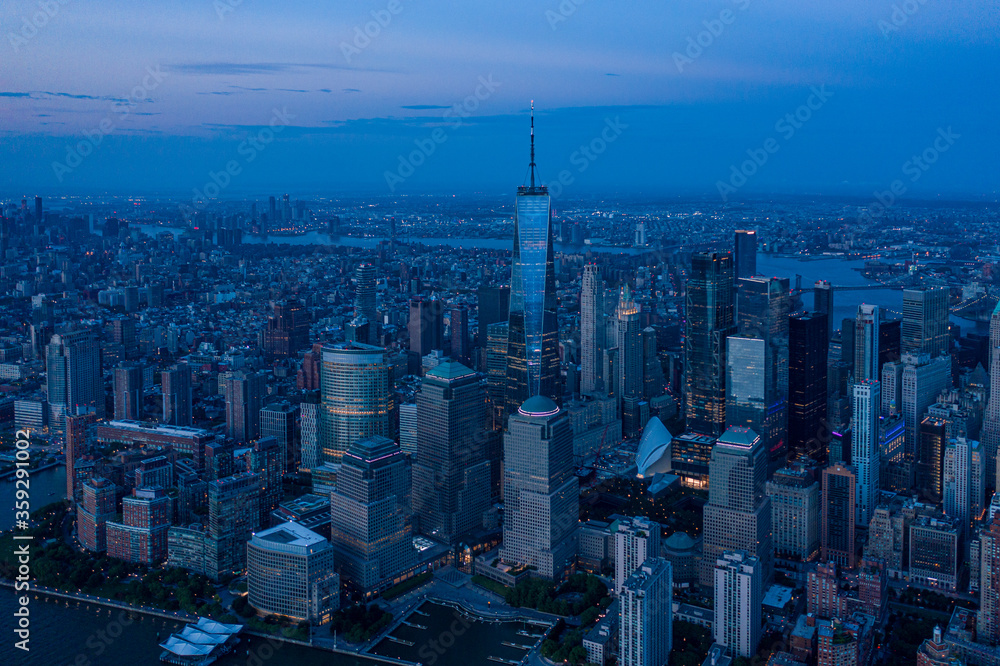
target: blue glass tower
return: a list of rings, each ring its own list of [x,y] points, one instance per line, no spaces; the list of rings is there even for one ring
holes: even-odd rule
[[[530,396],[541,395],[559,403],[561,395],[559,388],[558,331],[551,222],[551,200],[547,187],[535,184],[534,130],[532,109],[531,135],[530,186],[519,186],[516,197],[507,361],[507,376],[505,396],[506,416],[514,413]]]

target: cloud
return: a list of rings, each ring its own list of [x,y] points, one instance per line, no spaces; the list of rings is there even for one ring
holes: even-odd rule
[[[7,91],[0,91],[0,97],[5,97],[27,99],[38,99],[42,97],[57,97],[81,100],[109,101],[123,103],[129,101],[125,98],[110,96],[101,96],[67,93],[68,92],[38,91],[19,92]]]
[[[452,107],[440,105],[405,105],[400,108],[411,110],[426,110],[447,109]]]
[[[608,72],[610,73],[605,73],[606,76],[616,77],[620,76],[620,75],[616,73],[612,73]]]
[[[363,92],[359,89],[353,88],[346,88],[342,89],[342,92],[347,93],[358,93]]]
[[[280,63],[272,62],[250,63],[216,62],[203,62],[199,63],[182,63],[166,65],[165,70],[184,75],[226,75],[233,76],[290,73],[311,69],[379,72],[388,72],[393,70],[387,70],[347,66],[328,63]]]

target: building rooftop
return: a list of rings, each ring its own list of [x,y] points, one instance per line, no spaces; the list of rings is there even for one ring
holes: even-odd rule
[[[518,410],[519,414],[531,417],[546,417],[554,415],[559,412],[559,407],[550,398],[540,395],[536,395],[525,401]]]
[[[760,437],[752,429],[743,427],[732,426],[727,429],[717,441],[718,444],[724,444],[737,447],[746,448],[752,448],[754,444],[760,441]]]
[[[475,372],[466,366],[459,362],[451,360],[447,360],[425,373],[425,377],[432,377],[450,381],[468,376],[475,375]]]
[[[307,547],[326,541],[326,539],[318,534],[295,522],[288,522],[281,525],[258,532],[253,535],[255,540],[260,540],[287,545]]]

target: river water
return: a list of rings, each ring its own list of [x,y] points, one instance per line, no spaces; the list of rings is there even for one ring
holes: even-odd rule
[[[14,635],[7,629],[0,638],[0,659],[4,665],[48,666],[158,666],[161,649],[157,645],[170,634],[181,630],[185,624],[156,617],[33,593],[30,597],[30,651],[26,653],[14,647]],[[289,644],[278,643],[276,648],[264,639],[243,636],[237,650],[216,662],[217,666],[261,666],[265,664],[304,666],[379,666],[377,661]],[[4,626],[11,628],[10,618],[18,606],[14,590],[0,587],[0,614],[4,619]]]
[[[63,464],[37,472],[32,472],[29,478],[29,499],[32,512],[52,503],[61,501],[65,497],[66,487],[66,469]],[[14,508],[15,504],[16,482],[14,478],[0,479],[0,531],[7,531],[14,526],[15,515]]]

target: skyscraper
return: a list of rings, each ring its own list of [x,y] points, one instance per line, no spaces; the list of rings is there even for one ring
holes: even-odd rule
[[[790,452],[797,457],[808,457],[823,463],[826,457],[825,445],[820,435],[826,430],[827,398],[828,315],[821,313],[806,313],[793,314],[789,319],[788,438]]]
[[[833,331],[832,327],[834,319],[834,288],[828,280],[817,280],[814,285],[814,310],[818,313],[827,315],[827,332],[828,338],[832,336]]]
[[[604,285],[599,266],[593,262],[584,265],[580,300],[581,314],[581,393],[592,393],[603,388],[602,366],[605,343],[604,310]]]
[[[726,413],[726,338],[736,333],[733,309],[733,271],[731,254],[711,252],[693,254],[691,274],[686,286],[686,318],[684,348],[687,426],[689,430],[703,435],[718,436],[725,430]]]
[[[903,354],[902,359],[903,367],[901,379],[902,383],[901,394],[902,403],[901,410],[903,416],[906,435],[906,452],[916,452],[918,445],[919,425],[928,408],[936,401],[938,395],[951,384],[951,357],[947,355],[932,358],[927,355],[918,355]]]
[[[879,307],[875,305],[861,304],[858,310],[854,333],[854,374],[855,382],[861,382],[865,380],[880,381],[879,365],[879,329],[881,320]]]
[[[294,474],[301,459],[301,448],[296,439],[296,422],[299,416],[299,407],[286,402],[278,402],[263,407],[260,411],[260,437],[273,437],[277,442],[279,450],[282,452],[283,466],[286,472]]]
[[[310,314],[300,301],[294,300],[277,302],[272,305],[272,313],[263,332],[263,348],[268,358],[294,358],[303,350],[309,346]]]
[[[818,554],[820,545],[819,525],[820,511],[820,484],[811,471],[801,466],[790,466],[777,471],[766,485],[766,492],[771,501],[772,519],[775,552],[778,557],[789,558],[803,562],[810,561]]]
[[[618,359],[618,372],[619,376],[617,384],[620,389],[618,396],[619,409],[623,422],[623,433],[627,436],[637,436],[645,424],[641,419],[639,412],[639,403],[643,397],[644,364],[639,315],[639,310],[627,285],[622,288],[616,315],[618,323],[617,337]]]
[[[386,351],[381,347],[359,344],[337,344],[323,346],[321,366],[321,393],[319,443],[322,462],[339,462],[343,452],[360,439],[375,435],[395,437],[394,426],[392,421],[393,403],[391,368]]]
[[[185,363],[174,365],[171,369],[161,372],[161,381],[163,400],[163,420],[165,424],[183,426],[192,426],[192,379],[190,366]]]
[[[470,363],[470,346],[468,325],[469,323],[469,313],[467,307],[460,304],[452,308],[450,317],[451,343],[451,354],[452,358],[462,363]]]
[[[355,313],[356,317],[364,317],[369,323],[369,335],[368,340],[362,342],[375,345],[378,340],[378,315],[376,307],[376,269],[371,263],[363,263],[357,267],[355,274],[356,282]]]
[[[284,475],[285,453],[276,438],[271,436],[262,437],[254,442],[250,454],[250,469],[260,476],[261,486],[259,498],[259,504],[260,516],[259,525],[263,526],[269,523],[269,517],[272,511],[277,508],[283,497],[283,487],[282,480]]]
[[[977,627],[978,634],[982,642],[992,645],[1000,645],[1000,513],[996,513],[980,535],[980,603]]]
[[[459,362],[446,361],[427,373],[416,399],[417,425],[417,454],[413,469],[413,509],[419,520],[420,532],[452,545],[462,535],[482,526],[484,513],[489,509],[491,496],[491,466],[500,464],[500,460],[490,460],[486,437],[490,429],[485,392],[476,373]]]
[[[443,350],[444,346],[443,321],[443,303],[437,299],[426,299],[420,297],[409,300],[409,313],[408,330],[410,339],[409,348],[418,358],[430,354],[433,350]]]
[[[248,600],[255,609],[267,614],[275,614],[321,624],[328,622],[332,612],[339,608],[339,577],[334,571],[334,552],[330,543],[322,536],[293,521],[255,533],[247,545],[247,570]]]
[[[206,575],[215,580],[229,573],[242,570],[246,563],[246,543],[260,526],[260,496],[262,483],[260,475],[252,472],[243,472],[212,481],[208,485],[208,502],[209,516],[206,542]]]
[[[478,321],[481,334],[489,325],[500,322],[507,323],[509,318],[510,292],[510,287],[499,287],[481,286],[478,290]]]
[[[940,503],[943,499],[943,465],[945,449],[947,445],[946,424],[944,420],[935,417],[927,416],[921,422],[919,428],[919,443],[916,474],[917,488],[920,498],[931,503]]]
[[[880,488],[880,441],[879,418],[881,410],[881,385],[879,381],[867,379],[853,386],[852,429],[852,463],[857,471],[856,522],[862,525],[867,525],[875,508]]]
[[[855,546],[856,500],[858,485],[857,476],[851,467],[838,462],[824,469],[822,474],[821,549],[821,561],[826,562],[834,562],[848,568],[854,568],[856,561]]]
[[[624,666],[661,666],[668,663],[672,646],[672,597],[673,571],[670,561],[657,557],[650,557],[634,570],[622,584],[619,598],[620,610],[619,638],[620,664]]]
[[[141,420],[143,415],[143,385],[142,368],[137,365],[131,364],[114,368],[114,419],[119,420]]]
[[[487,329],[486,350],[486,363],[488,387],[488,396],[491,403],[493,427],[497,429],[503,426],[503,415],[505,408],[506,372],[506,366],[509,326],[506,320],[488,325]]]
[[[96,335],[91,330],[80,330],[69,333],[53,335],[46,351],[46,383],[49,404],[53,411],[53,422],[60,431],[64,428],[63,415],[93,413],[98,418],[103,418],[105,414],[104,390],[100,358],[100,346]]]
[[[526,400],[534,396],[545,396],[558,404],[561,400],[561,390],[559,385],[558,330],[551,216],[551,199],[545,185],[535,186],[534,130],[532,113],[531,136],[530,186],[519,186],[516,196],[510,306],[506,393],[506,417],[510,418]]]
[[[759,558],[765,580],[770,580],[773,552],[771,501],[765,491],[768,462],[767,452],[757,434],[746,428],[730,427],[718,440],[712,449],[709,467],[709,502],[704,508],[704,532],[701,583],[706,586],[713,585],[715,561],[726,551],[743,550]]]
[[[734,247],[735,253],[735,275],[736,279],[753,277],[757,272],[757,240],[756,231],[752,230],[736,230]]]
[[[342,579],[350,587],[368,596],[392,584],[395,578],[406,572],[416,564],[416,552],[412,544],[411,473],[409,461],[394,441],[379,435],[358,439],[342,456],[343,461],[335,489],[331,496],[332,542]]]
[[[733,654],[749,658],[756,654],[762,631],[762,607],[766,580],[764,564],[759,558],[741,550],[723,552],[712,564],[714,580],[714,642],[729,647]]]
[[[902,352],[916,355],[927,354],[932,358],[948,353],[950,346],[948,299],[949,293],[948,288],[939,286],[903,290]]]
[[[579,484],[573,469],[573,437],[568,413],[544,395],[528,399],[510,418],[504,438],[504,490],[505,512],[501,557],[505,562],[537,567],[537,574],[543,578],[559,580],[572,564],[577,552],[577,531],[579,507]]]
[[[225,381],[227,435],[238,442],[249,442],[260,437],[260,414],[266,389],[266,382],[264,374],[238,372]]]
[[[647,559],[659,556],[661,543],[661,529],[659,523],[644,517],[637,517],[618,521],[618,530],[614,533],[615,545],[615,585],[614,590],[616,594],[621,594],[622,588],[626,581]]]
[[[943,508],[946,515],[957,520],[963,535],[969,534],[971,521],[979,518],[983,508],[984,478],[983,457],[980,442],[959,437],[950,441],[945,449],[943,464]]]
[[[989,364],[990,390],[988,403],[986,408],[981,436],[984,450],[986,473],[986,486],[990,488],[996,488],[998,479],[997,469],[1000,465],[1000,457],[997,452],[1000,448],[1000,302],[998,302],[990,321]]]

